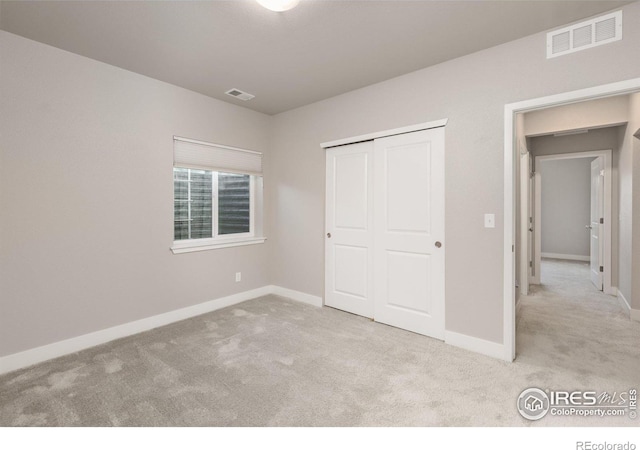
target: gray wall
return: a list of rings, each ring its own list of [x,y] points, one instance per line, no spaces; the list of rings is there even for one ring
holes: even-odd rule
[[[620,133],[621,142],[619,160],[620,200],[619,198],[620,244],[619,264],[620,268],[618,288],[633,309],[640,309],[640,271],[640,180],[640,146],[637,138],[632,136],[640,126],[640,93],[631,96],[629,104],[629,121],[624,133]]]
[[[321,296],[324,290],[324,221],[325,155],[318,145],[322,142],[447,117],[445,174],[446,184],[446,329],[495,342],[503,342],[503,240],[504,104],[632,78],[640,76],[637,53],[640,43],[640,2],[624,6],[625,38],[615,43],[548,60],[545,56],[545,34],[541,33],[412,73],[275,116],[273,156],[274,160],[274,184],[269,188],[275,202],[271,219],[272,258],[280,263],[271,266],[271,278],[275,284]],[[483,228],[483,213],[496,213],[496,229]]]
[[[170,252],[173,236],[172,135],[178,135],[267,152],[272,118],[108,65],[0,31],[0,62],[3,71],[0,86],[0,211],[0,286],[0,352],[1,356],[269,284],[266,244],[176,255]],[[235,283],[234,272],[242,271],[242,283]]]
[[[627,121],[628,109],[628,95],[602,98],[595,100],[585,101],[525,113],[525,135],[530,136],[548,134],[561,131],[590,128],[599,126],[620,124]]]
[[[635,310],[640,311],[640,133],[640,93],[635,93],[631,98],[629,112],[629,123],[628,127],[630,134],[634,134],[632,141],[633,167],[633,172],[632,185],[633,189],[632,250],[633,254],[632,259],[631,273],[632,287],[632,298],[628,300],[631,304],[630,306]]]
[[[552,135],[527,138],[528,146],[534,156],[541,156],[565,153],[570,153],[610,149],[614,151],[618,150],[619,131],[627,126],[623,125],[624,126],[610,127],[591,130],[587,133],[581,134],[558,136],[557,137]]]
[[[553,253],[557,254],[590,257],[590,234],[584,226],[590,224],[590,184],[591,162],[594,158],[577,158],[575,159],[543,161],[538,169],[541,176],[541,191],[542,195],[541,208],[541,246],[542,253]]]
[[[545,58],[545,34],[538,34],[303,107],[271,118],[123,70],[0,31],[0,138],[0,286],[0,356],[268,284],[276,284],[315,295],[324,294],[324,155],[320,142],[447,117],[446,135],[446,329],[500,343],[503,337],[503,138],[504,104],[640,76],[636,55],[640,44],[640,2],[624,6],[625,34],[623,41],[549,60]],[[172,256],[172,141],[174,134],[266,152],[265,197],[267,244]],[[483,228],[483,213],[496,212],[496,229]],[[243,283],[235,284],[232,274],[243,271]]]

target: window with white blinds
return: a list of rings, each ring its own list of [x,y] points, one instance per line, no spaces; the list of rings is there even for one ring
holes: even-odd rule
[[[255,210],[260,211],[262,198],[262,153],[244,150],[175,137],[174,142],[174,166],[173,170],[174,192],[174,252],[191,251],[185,249],[196,246],[200,249],[216,248],[220,246],[241,245],[264,242],[264,238],[258,237],[260,233],[262,218],[255,218]]]

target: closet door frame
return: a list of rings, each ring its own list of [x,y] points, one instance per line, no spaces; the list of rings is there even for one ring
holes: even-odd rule
[[[361,135],[322,143],[320,147],[326,150],[335,149],[352,144],[371,141],[372,148],[376,139],[388,137],[401,134],[409,133],[443,127],[447,125],[448,119],[429,122],[388,130]],[[333,217],[330,217],[329,204],[331,194],[329,183],[334,181],[329,180],[330,162],[329,156],[327,153],[327,179],[325,221],[325,305],[330,306],[336,306],[327,303],[327,295],[331,290],[330,281],[330,274],[328,268],[328,263],[333,256],[329,251],[329,246],[326,241],[331,239],[333,226]],[[434,337],[444,340],[444,278],[442,281],[442,301],[441,310],[438,314],[442,316],[442,330],[437,333]],[[372,304],[371,313],[364,316],[375,319],[375,293],[373,290],[373,286],[369,285],[368,288],[370,293]],[[373,264],[373,254],[375,251],[372,238],[369,254],[371,258],[371,264]],[[367,281],[373,283],[373,271]],[[444,257],[441,270],[444,274]],[[373,152],[371,157],[375,158],[376,156]],[[372,171],[370,177],[374,176]],[[368,192],[373,195],[373,191]],[[444,206],[442,212],[444,215]],[[442,219],[444,224],[444,216]]]

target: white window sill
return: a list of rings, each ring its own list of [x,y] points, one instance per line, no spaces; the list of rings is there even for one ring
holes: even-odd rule
[[[174,241],[171,251],[176,254],[218,249],[231,247],[242,246],[265,243],[266,237],[243,237],[245,238],[221,239],[214,239],[183,241]]]

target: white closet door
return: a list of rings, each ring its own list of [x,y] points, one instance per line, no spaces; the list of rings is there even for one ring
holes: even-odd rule
[[[372,252],[373,236],[373,140],[339,147],[327,150],[326,157],[326,206],[325,271],[325,305],[333,307],[373,319],[373,256]]]
[[[444,265],[445,261],[444,222],[444,127],[393,136],[375,140],[374,197],[375,224],[374,255],[375,320],[387,324],[440,339],[444,339]]]

